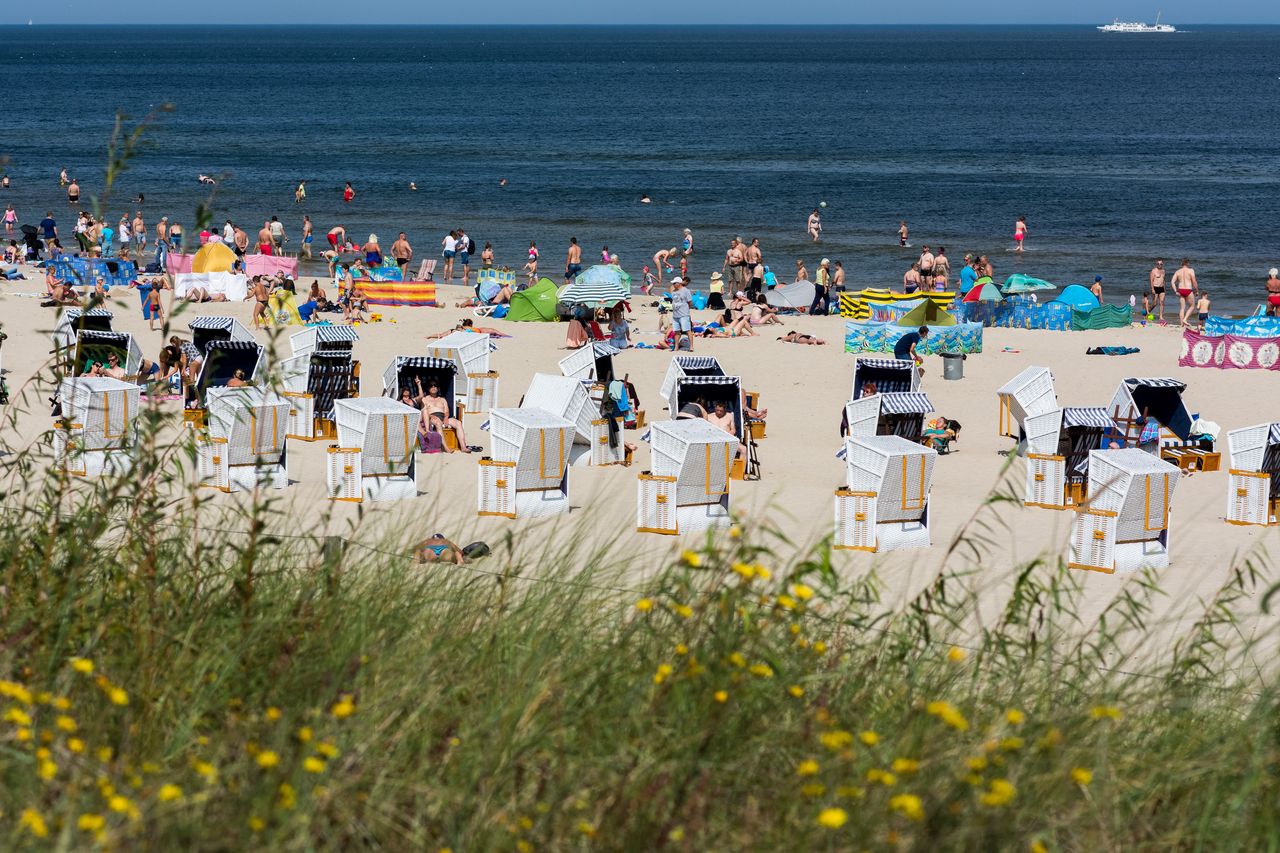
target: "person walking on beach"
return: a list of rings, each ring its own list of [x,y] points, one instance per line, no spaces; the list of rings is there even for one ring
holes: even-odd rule
[[[446,284],[452,284],[454,265],[454,259],[457,252],[458,244],[458,236],[456,231],[452,230],[446,234],[442,240],[442,255],[444,262],[443,276]]]
[[[289,241],[283,225],[276,216],[272,216],[270,222],[270,231],[272,246],[276,255],[283,255],[284,245]]]
[[[1014,235],[1015,247],[1014,251],[1020,253],[1024,251],[1024,243],[1027,232],[1026,216],[1019,216],[1015,224],[1015,230]]]
[[[343,199],[344,203],[349,203],[355,198],[355,192],[351,182],[345,182],[345,185],[343,193]]]
[[[1149,274],[1149,281],[1151,308],[1154,313],[1158,308],[1159,318],[1159,324],[1166,325],[1165,312],[1165,270],[1163,258],[1157,258],[1154,265]]]
[[[1211,308],[1211,302],[1207,290],[1201,290],[1196,304],[1197,316],[1197,332],[1203,335],[1205,327]]]
[[[469,286],[469,273],[470,257],[473,252],[475,247],[474,242],[464,230],[459,229],[458,233],[457,260],[462,269],[462,286],[465,287]]]
[[[690,311],[692,303],[691,294],[685,285],[684,280],[677,275],[671,281],[672,286],[671,299],[674,337],[672,343],[672,351],[679,351],[681,337],[685,336],[688,340],[688,351],[693,352],[693,338]]]
[[[819,242],[822,227],[819,209],[815,208],[808,217],[807,224],[807,232],[813,242]]]
[[[818,269],[815,284],[815,297],[809,309],[809,315],[825,315],[830,313],[830,308],[828,296],[828,292],[831,282],[830,259],[823,258]]]
[[[571,237],[566,257],[566,263],[565,280],[566,284],[570,283],[582,271],[581,262],[581,250],[576,237]]]
[[[1266,313],[1271,316],[1275,316],[1280,317],[1280,270],[1274,267],[1269,270],[1269,277],[1265,284],[1267,295],[1267,309]]]
[[[308,214],[303,216],[302,234],[303,238],[302,254],[306,259],[312,259],[312,245],[314,237],[313,230],[313,225]]]
[[[8,204],[6,208],[3,219],[4,221],[6,235],[11,235],[14,231],[14,226],[17,221],[17,214],[12,204]]]
[[[1189,258],[1183,258],[1181,267],[1172,275],[1171,283],[1179,295],[1179,305],[1180,326],[1184,327],[1188,325],[1195,306],[1194,297],[1199,288],[1194,269],[1190,265]]]
[[[249,290],[255,301],[252,317],[253,325],[255,329],[261,328],[263,324],[269,324],[269,318],[267,312],[269,301],[269,289],[261,276],[254,276],[251,282]],[[267,252],[263,254],[271,254]]]
[[[393,242],[390,251],[400,271],[402,281],[408,280],[408,275],[407,271],[413,256],[413,251],[405,232],[399,232],[397,240]]]
[[[900,247],[908,247],[908,226],[906,221],[902,220],[898,229],[899,241]]]

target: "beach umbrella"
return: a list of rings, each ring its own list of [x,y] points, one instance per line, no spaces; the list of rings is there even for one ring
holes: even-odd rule
[[[1044,280],[1032,277],[1021,273],[1011,275],[1007,278],[1002,288],[1005,293],[1023,293],[1043,290],[1056,289],[1056,285]]]
[[[607,284],[616,284],[620,286],[629,294],[632,281],[631,277],[618,265],[611,264],[607,265],[593,265],[581,273],[575,278],[574,283]]]
[[[629,277],[625,286],[619,276],[609,281],[604,273],[598,273],[594,276],[588,277],[592,270],[610,269],[597,266],[586,271],[573,282],[565,287],[559,294],[559,301],[568,305],[586,305],[592,307],[611,307],[630,298]],[[621,273],[620,269],[612,267],[617,273]]]
[[[1002,302],[1004,298],[1000,291],[999,287],[989,281],[979,286],[976,282],[975,285],[964,298],[963,302]]]

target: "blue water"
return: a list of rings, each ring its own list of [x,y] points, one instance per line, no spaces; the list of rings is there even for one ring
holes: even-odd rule
[[[149,223],[165,213],[190,225],[205,193],[194,177],[200,172],[221,176],[213,216],[254,226],[277,213],[295,235],[305,211],[321,233],[340,221],[360,240],[375,230],[386,246],[404,229],[419,253],[437,252],[444,230],[462,225],[478,242],[493,241],[500,263],[522,265],[529,240],[538,240],[546,270],[559,271],[568,237],[577,236],[592,260],[607,243],[634,275],[657,249],[677,244],[684,226],[696,232],[695,276],[706,278],[732,235],[760,236],[768,263],[789,272],[797,259],[841,258],[853,285],[895,286],[918,251],[896,248],[897,221],[908,219],[914,246],[945,244],[954,264],[967,251],[991,254],[998,278],[1021,270],[1064,284],[1103,275],[1110,300],[1140,291],[1154,256],[1190,257],[1218,307],[1244,311],[1257,304],[1268,266],[1280,265],[1280,122],[1280,28],[1204,28],[1169,36],[1104,35],[1089,28],[113,28],[8,27],[0,51],[0,84],[9,95],[0,144],[14,186],[0,197],[32,223],[47,209],[70,212],[55,177],[64,165],[79,177],[87,196],[101,191],[107,141],[116,109],[137,117],[172,102],[107,204],[114,220],[140,191]],[[815,247],[804,239],[805,216],[825,200],[823,242]],[[1014,220],[1023,214],[1031,224],[1026,257],[1009,254]],[[298,179],[307,179],[309,198],[299,210],[291,195]],[[339,198],[346,179],[359,191],[349,207]]]

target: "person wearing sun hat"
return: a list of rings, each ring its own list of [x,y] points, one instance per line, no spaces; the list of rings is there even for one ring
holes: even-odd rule
[[[830,307],[828,297],[828,290],[830,282],[830,262],[829,258],[822,258],[816,275],[815,288],[815,297],[809,309],[809,315],[815,315],[820,314],[824,315],[830,313]]]
[[[711,274],[709,286],[709,293],[707,307],[716,310],[724,310],[725,304],[723,299],[724,285],[723,275],[720,271],[716,271]]]

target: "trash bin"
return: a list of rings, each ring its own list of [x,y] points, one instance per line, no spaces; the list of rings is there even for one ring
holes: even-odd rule
[[[965,354],[944,352],[940,354],[943,361],[943,378],[946,380],[958,380],[963,379],[964,373],[963,365],[964,361],[967,357]]]

